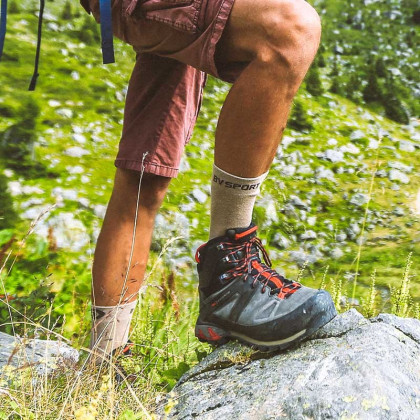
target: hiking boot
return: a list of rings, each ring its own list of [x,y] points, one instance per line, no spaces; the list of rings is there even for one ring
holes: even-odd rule
[[[287,348],[309,336],[336,316],[335,306],[329,293],[323,290],[312,289],[285,278],[271,268],[271,262],[260,240],[256,235],[257,226],[252,224],[247,228],[227,230],[225,236],[215,238],[203,245],[197,250],[196,257],[199,278],[200,312],[195,329],[195,335],[199,340],[215,345],[223,344],[231,339],[235,339],[263,351],[273,351]],[[263,257],[264,263],[260,258],[260,251]]]

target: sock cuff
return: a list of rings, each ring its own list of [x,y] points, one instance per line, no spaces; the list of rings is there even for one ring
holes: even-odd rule
[[[129,303],[112,306],[99,306],[92,304],[92,309],[97,309],[107,311],[118,310],[122,311],[123,310],[129,310],[135,308],[135,307],[137,304],[137,300],[134,301]]]
[[[213,167],[212,184],[212,189],[216,189],[230,194],[246,196],[255,196],[259,193],[261,184],[267,176],[268,172],[254,178],[246,178],[238,177],[234,175],[230,174],[214,165]]]
[[[220,179],[221,176],[228,181],[235,181],[239,180],[243,182],[243,183],[262,182],[267,176],[269,172],[269,171],[266,172],[254,178],[245,178],[234,175],[227,172],[213,164],[213,174],[217,175]]]

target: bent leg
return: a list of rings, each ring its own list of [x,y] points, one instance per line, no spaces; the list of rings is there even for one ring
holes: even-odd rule
[[[320,38],[320,21],[316,12],[309,4],[302,0],[235,0],[230,18],[218,46],[217,60],[225,66],[237,62],[249,62],[232,87],[222,108],[216,133],[215,164],[227,172],[243,177],[257,177],[267,171],[274,157],[287,121],[292,101],[316,53]],[[236,159],[231,159],[232,154]]]

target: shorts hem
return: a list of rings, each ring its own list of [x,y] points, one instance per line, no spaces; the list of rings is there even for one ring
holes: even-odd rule
[[[121,159],[116,159],[114,164],[117,168],[133,170],[138,172],[142,172],[142,164],[144,167],[144,172],[164,177],[173,178],[178,177],[179,169],[171,167],[165,166],[150,162],[146,162],[142,163],[142,161]]]
[[[222,35],[223,31],[225,27],[235,0],[224,0],[218,12],[211,37],[210,41],[210,45],[207,56],[209,67],[211,70],[210,74],[222,80],[229,82],[234,82],[232,81],[223,79],[219,73],[216,65],[215,58],[216,46]]]

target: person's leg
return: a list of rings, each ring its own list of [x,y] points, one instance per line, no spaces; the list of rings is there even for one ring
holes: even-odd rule
[[[235,0],[227,25],[217,48],[217,60],[222,63],[237,62],[249,62],[233,85],[222,108],[216,132],[215,163],[221,169],[241,177],[257,177],[268,170],[273,159],[285,128],[292,101],[316,53],[319,44],[321,31],[320,20],[316,11],[305,0]]]
[[[287,279],[272,269],[269,257],[256,233],[257,227],[251,223],[255,194],[249,193],[258,189],[273,159],[286,123],[292,101],[313,59],[319,44],[320,25],[317,13],[304,0],[236,0],[217,52],[218,62],[225,68],[238,63],[248,63],[234,83],[223,106],[216,133],[215,165],[212,182],[211,224],[218,227],[211,230],[211,239],[197,250],[200,297],[200,312],[194,332],[200,340],[219,345],[234,337],[264,350],[273,350],[286,348],[308,336],[331,320],[337,314],[329,292],[309,288]]]
[[[144,174],[142,182],[138,211],[132,262],[129,268],[128,264],[133,240],[133,234],[140,174],[135,171],[125,170],[117,168],[113,191],[96,247],[93,268],[93,298],[95,306],[113,306],[130,302],[135,300],[145,273],[151,241],[155,217],[164,198],[171,179],[154,175]]]
[[[130,323],[135,306],[135,301],[145,273],[155,217],[164,197],[171,178],[177,175],[179,163],[184,146],[191,133],[197,114],[197,110],[201,101],[204,76],[200,71],[174,60],[146,54],[138,54],[128,90],[125,109],[123,133],[116,162],[117,169],[113,191],[96,248],[93,269],[93,287],[92,306],[93,324],[90,347],[100,354],[108,354],[113,350],[126,344]],[[134,247],[131,255],[140,173],[144,168],[144,175],[142,180]]]
[[[309,4],[302,0],[235,0],[229,19],[216,51],[216,60],[221,67],[228,67],[236,62],[249,63],[240,74],[227,96],[220,115],[216,132],[215,163],[213,174],[210,238],[222,235],[230,227],[248,227],[251,221],[253,208],[257,194],[273,159],[286,124],[292,100],[304,77],[315,55],[320,40],[320,22],[317,14]],[[227,182],[238,187],[226,189]]]

